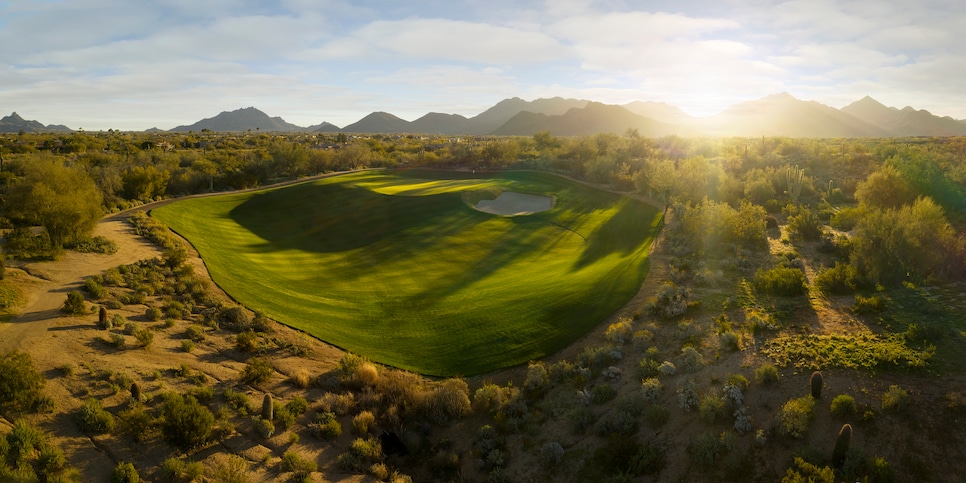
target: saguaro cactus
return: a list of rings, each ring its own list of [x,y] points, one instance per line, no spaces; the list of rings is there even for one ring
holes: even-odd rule
[[[821,372],[816,371],[812,373],[810,380],[811,389],[811,393],[814,399],[820,399],[823,385],[823,377]]]
[[[790,167],[786,167],[785,172],[787,187],[787,191],[793,202],[796,206],[798,203],[798,199],[801,193],[802,187],[804,180],[804,169],[799,169],[796,165],[794,168]]]
[[[263,419],[270,421],[274,420],[274,414],[273,401],[272,397],[270,393],[266,393],[264,396],[261,414]]]
[[[833,452],[832,460],[835,467],[841,467],[844,463],[850,446],[852,433],[852,428],[850,424],[844,424],[838,434]]]

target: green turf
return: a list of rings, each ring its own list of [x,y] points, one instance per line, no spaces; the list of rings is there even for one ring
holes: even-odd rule
[[[647,250],[660,225],[661,213],[642,202],[586,187],[550,174],[523,172],[491,175],[414,171],[355,173],[272,190],[184,200],[153,210],[152,214],[192,242],[203,257],[215,281],[239,302],[328,342],[386,364],[433,375],[473,375],[536,359],[565,347],[613,313],[636,293],[647,270]],[[522,217],[500,217],[476,211],[464,202],[464,193],[497,190],[548,194],[557,197],[553,210]]]

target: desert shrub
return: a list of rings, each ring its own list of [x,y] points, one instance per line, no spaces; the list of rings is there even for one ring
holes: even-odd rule
[[[841,417],[849,416],[855,414],[857,409],[856,402],[852,396],[844,394],[841,394],[834,397],[831,403],[830,411],[833,415]]]
[[[37,455],[37,474],[42,477],[41,481],[56,481],[54,475],[66,467],[66,459],[62,450],[58,447],[49,444],[45,444],[41,446]]]
[[[700,404],[699,396],[695,384],[693,380],[687,379],[681,384],[677,388],[676,392],[678,399],[679,406],[686,411],[692,410]]]
[[[366,435],[373,429],[375,422],[375,417],[371,411],[363,411],[352,418],[352,423],[355,434],[362,436]]]
[[[861,315],[866,314],[872,314],[881,312],[885,307],[885,302],[882,296],[878,295],[875,295],[867,297],[857,294],[855,297],[855,302],[852,308],[853,313]]]
[[[641,415],[646,405],[645,401],[640,393],[631,391],[620,395],[617,399],[615,406],[619,411],[623,411],[635,417],[637,417]]]
[[[925,345],[925,343],[931,343],[935,344],[940,342],[946,337],[949,332],[938,325],[927,323],[913,323],[908,325],[907,329],[903,334],[904,338],[909,342],[914,344]]]
[[[688,446],[688,452],[693,462],[701,468],[708,469],[715,467],[720,462],[727,452],[728,449],[724,441],[713,433],[706,432],[697,436]]]
[[[293,374],[289,376],[288,381],[293,385],[298,388],[302,389],[306,389],[310,385],[311,381],[311,377],[307,369],[299,369]]]
[[[646,423],[650,428],[655,429],[664,425],[667,421],[669,417],[669,412],[663,405],[654,404],[645,409],[643,416]]]
[[[239,333],[235,336],[236,347],[239,351],[248,353],[253,352],[258,348],[257,340],[257,336],[254,331],[247,330]]]
[[[74,290],[69,292],[62,308],[63,312],[69,315],[83,315],[87,313],[87,310],[83,294],[79,291]]]
[[[188,462],[174,457],[170,457],[165,460],[162,465],[162,473],[166,478],[173,479],[177,479],[182,478],[191,481],[195,481],[201,478],[204,473],[204,468],[202,464],[196,461]]]
[[[137,341],[140,347],[148,347],[153,343],[154,334],[151,330],[143,328],[137,328],[134,333],[135,338]]]
[[[490,383],[484,383],[480,388],[475,391],[473,401],[473,407],[479,411],[497,411],[504,405],[509,398],[507,392],[503,387]]]
[[[591,396],[591,403],[600,404],[609,401],[615,398],[618,390],[609,384],[605,383],[593,387],[590,392]]]
[[[632,333],[631,321],[626,319],[622,319],[610,325],[609,325],[605,332],[605,339],[610,343],[616,345],[621,345],[628,341]]]
[[[361,360],[360,362],[353,364],[349,372],[347,373],[352,380],[363,386],[370,386],[374,385],[378,382],[379,376],[378,366],[366,360]]]
[[[658,290],[655,300],[649,305],[650,311],[656,315],[666,318],[670,318],[682,315],[687,311],[690,295],[690,291],[685,287],[678,286],[670,282],[666,282]]]
[[[814,400],[810,395],[795,399],[791,399],[783,405],[778,415],[780,428],[784,433],[796,438],[800,438],[805,435],[811,422],[814,404]]]
[[[193,351],[195,347],[195,343],[193,341],[189,340],[183,340],[181,343],[181,348],[183,352],[191,352]]]
[[[135,442],[139,442],[150,437],[156,427],[156,420],[152,415],[139,406],[136,406],[122,412],[118,415],[121,431],[131,436]]]
[[[788,210],[787,226],[792,239],[813,241],[820,239],[823,233],[823,225],[815,211],[806,207],[801,207]]]
[[[604,417],[600,422],[597,429],[597,434],[602,437],[613,434],[623,434],[627,435],[635,433],[638,427],[636,419],[633,415],[625,411],[616,411]]]
[[[554,382],[557,383],[570,379],[574,376],[575,366],[570,362],[566,360],[561,360],[550,365],[547,369],[549,378]]]
[[[801,270],[793,268],[779,266],[768,270],[759,269],[754,276],[754,284],[756,289],[761,292],[774,295],[791,296],[800,295],[806,293],[807,289],[804,274]]]
[[[186,317],[191,314],[191,310],[178,300],[170,300],[165,306],[164,311],[164,315],[173,319],[181,319]]]
[[[733,407],[737,407],[743,405],[743,392],[740,386],[728,381],[722,389],[724,401]]]
[[[44,432],[40,429],[34,426],[24,419],[17,419],[14,423],[12,428],[5,438],[1,438],[3,453],[11,456],[14,461],[22,461],[29,457],[33,452],[46,444]]]
[[[113,469],[111,476],[111,483],[138,483],[140,479],[139,475],[133,464],[129,463],[121,462]]]
[[[371,437],[366,439],[360,438],[355,439],[352,443],[349,452],[345,453],[338,458],[339,465],[350,471],[360,472],[378,462],[383,456],[380,442],[378,438]],[[343,458],[347,453],[348,457]]]
[[[185,397],[176,393],[169,393],[164,395],[164,401],[161,408],[161,428],[164,439],[170,444],[185,451],[204,444],[209,440],[215,420],[214,416],[208,408],[202,405],[192,396]]]
[[[600,346],[588,346],[577,356],[576,361],[578,366],[590,368],[595,370],[599,370],[615,363],[622,359],[622,354],[620,350],[608,345],[602,345]]]
[[[334,413],[322,411],[317,415],[316,422],[309,424],[309,430],[316,436],[320,438],[329,440],[338,438],[342,433],[342,428]]]
[[[224,389],[223,395],[229,407],[236,410],[240,416],[245,416],[254,412],[256,408],[255,405],[245,393],[237,391],[229,387]]]
[[[147,308],[145,313],[145,317],[150,321],[159,321],[163,315],[160,309],[152,306]]]
[[[456,419],[459,419],[471,412],[471,403],[469,399],[469,389],[467,384],[463,379],[451,378],[446,380],[432,391],[431,398],[430,409],[433,419],[437,422],[441,423]]]
[[[557,442],[548,442],[541,446],[539,455],[542,466],[547,469],[553,469],[561,463],[565,452],[563,447]]]
[[[847,263],[835,262],[834,266],[820,270],[817,274],[815,280],[815,286],[822,292],[828,294],[846,294],[854,292],[858,285],[858,274],[854,266]]]
[[[699,416],[706,424],[711,424],[723,417],[726,410],[724,400],[716,394],[707,394],[700,398],[699,411]]]
[[[877,456],[870,461],[869,468],[869,481],[877,483],[891,483],[896,480],[894,471],[888,461],[881,457]]]
[[[494,450],[500,450],[505,449],[505,440],[493,426],[485,425],[479,428],[476,435],[473,440],[473,449],[480,457],[485,457]]]
[[[631,341],[635,349],[641,352],[643,352],[649,347],[653,340],[654,336],[650,330],[643,329],[632,332]]]
[[[283,454],[281,465],[283,472],[294,472],[293,478],[297,480],[317,471],[317,464],[313,461],[302,459],[295,451],[288,451]]]
[[[772,363],[764,363],[757,368],[755,372],[755,379],[759,384],[768,385],[777,382],[779,378],[779,374],[777,369]]]
[[[206,337],[204,331],[202,327],[198,325],[189,325],[185,330],[185,337],[195,342],[200,342],[204,341]]]
[[[659,370],[660,365],[654,358],[644,357],[639,361],[635,371],[636,377],[642,379],[648,378],[656,376],[660,373]]]
[[[751,423],[752,419],[745,407],[739,407],[733,414],[735,420],[733,427],[738,434],[745,434],[751,431],[752,427]]]
[[[248,483],[251,481],[250,472],[250,466],[247,460],[241,456],[233,455],[227,455],[227,457],[220,459],[213,468],[210,476],[213,481],[217,483]]]
[[[45,382],[43,376],[37,371],[29,354],[16,350],[6,353],[0,360],[0,403],[13,405],[23,409],[33,408],[40,395]]]
[[[528,371],[524,380],[524,389],[533,392],[541,392],[549,385],[550,381],[549,375],[545,365],[541,362],[531,362],[528,367]]]
[[[731,331],[727,331],[719,335],[719,347],[722,349],[734,352],[738,351],[740,349],[739,338],[735,332]]]
[[[897,413],[904,411],[908,407],[909,401],[909,392],[896,385],[891,385],[887,391],[882,395],[881,400],[882,410]]]
[[[101,402],[97,399],[91,398],[86,401],[79,410],[77,417],[78,425],[82,431],[94,434],[101,434],[113,432],[115,425],[115,421],[113,415],[102,407]]]
[[[796,457],[794,461],[794,467],[786,469],[786,473],[780,482],[785,483],[803,483],[807,482],[814,483],[835,483],[834,471],[831,467],[820,467],[810,463],[800,457]]]
[[[681,366],[684,371],[691,373],[698,371],[704,367],[704,359],[700,352],[698,352],[694,347],[686,347],[682,349],[681,356]]]
[[[256,357],[249,360],[242,372],[241,376],[241,380],[247,384],[252,385],[259,385],[268,381],[275,371],[274,367],[268,361]]]
[[[659,399],[663,385],[657,378],[649,378],[642,381],[642,397],[646,402],[653,403]]]
[[[588,408],[584,407],[578,407],[568,416],[571,426],[572,431],[576,434],[582,434],[591,426],[596,422],[597,417],[595,413]]]
[[[86,278],[84,285],[84,289],[93,299],[98,300],[106,298],[109,294],[108,290],[104,288],[98,280],[98,279],[94,277]]]
[[[662,375],[667,376],[673,376],[676,372],[676,366],[672,362],[668,361],[663,361],[657,368],[657,372]]]
[[[325,392],[319,400],[320,407],[322,411],[329,412],[342,416],[348,414],[355,405],[356,403],[354,393],[345,393],[339,394],[337,393]]]

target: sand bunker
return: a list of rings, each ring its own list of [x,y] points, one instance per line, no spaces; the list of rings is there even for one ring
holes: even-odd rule
[[[474,206],[477,210],[488,213],[499,215],[509,216],[526,215],[549,210],[554,205],[554,198],[549,196],[526,194],[514,192],[502,192],[496,199],[490,200],[481,200]]]

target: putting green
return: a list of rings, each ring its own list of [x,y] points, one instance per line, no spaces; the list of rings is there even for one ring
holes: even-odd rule
[[[474,375],[536,359],[565,347],[613,313],[636,293],[646,273],[648,248],[660,226],[661,212],[639,201],[593,189],[550,174],[525,172],[485,174],[416,171],[404,172],[358,172],[276,189],[182,200],[153,210],[151,214],[188,239],[200,253],[216,283],[240,303],[333,344],[386,364],[432,375]],[[557,202],[550,210],[525,216],[503,217],[474,210],[466,199],[490,199],[506,191],[554,196]]]

